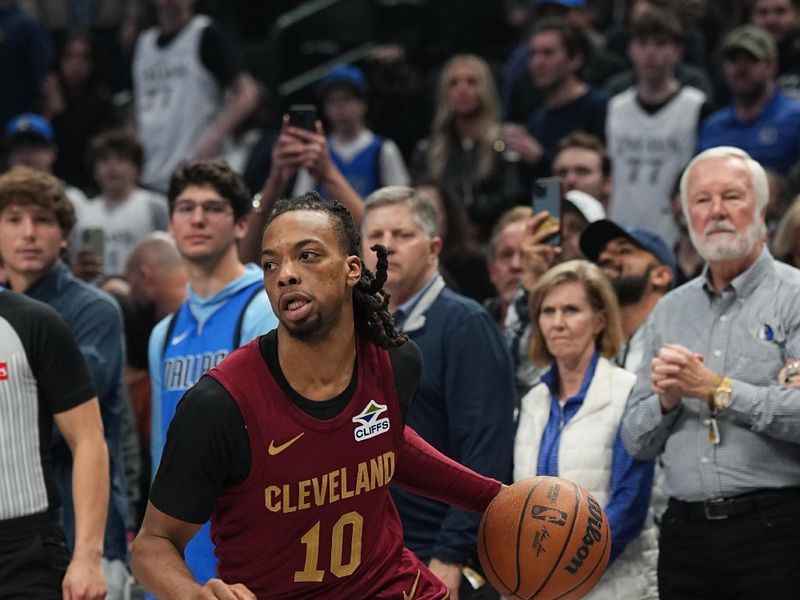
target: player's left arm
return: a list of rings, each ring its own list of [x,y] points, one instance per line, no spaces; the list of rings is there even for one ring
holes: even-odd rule
[[[449,458],[425,441],[412,428],[405,426],[404,431],[404,442],[398,459],[394,483],[408,491],[453,505],[472,512],[482,513],[501,488],[500,481],[485,477]],[[389,349],[389,355],[404,423],[406,416],[420,382],[422,373],[422,358],[420,350],[414,342],[410,340],[400,347]]]
[[[632,458],[625,448],[618,430],[612,452],[611,481],[611,495],[605,509],[611,534],[612,543],[610,559],[611,563],[623,552],[626,546],[640,535],[648,512],[652,490],[655,464],[653,460],[640,461]]]
[[[482,514],[503,486],[501,482],[481,475],[448,458],[427,443],[407,425],[404,430],[404,447],[398,459],[394,483],[407,490],[458,507],[459,511],[465,510]],[[457,600],[462,577],[461,568],[469,558],[469,554],[456,548],[447,558],[442,557],[442,552],[433,556],[428,565],[430,569],[447,587],[451,598]],[[475,532],[469,529],[468,536],[470,549],[475,546]],[[477,517],[469,515],[474,521]]]
[[[482,514],[503,486],[500,481],[482,475],[447,457],[425,441],[411,428],[406,426],[404,432],[404,444],[397,462],[397,466],[393,482],[408,491],[446,503],[467,511]]]

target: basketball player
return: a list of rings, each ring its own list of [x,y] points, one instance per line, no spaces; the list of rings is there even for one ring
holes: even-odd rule
[[[382,286],[386,279],[387,251],[375,245],[379,258],[375,275],[365,268],[359,255],[360,236],[347,209],[312,192],[298,198],[278,201],[267,223],[262,242],[265,288],[279,321],[278,328],[237,350],[187,392],[174,417],[142,528],[133,548],[133,569],[142,584],[159,598],[369,598],[442,599],[448,596],[446,588],[402,543],[402,528],[387,487],[390,482],[475,512],[482,512],[502,486],[498,481],[482,477],[439,454],[402,422],[421,375],[420,350],[394,330]],[[218,575],[200,588],[180,557],[185,544],[209,517],[219,562]]]

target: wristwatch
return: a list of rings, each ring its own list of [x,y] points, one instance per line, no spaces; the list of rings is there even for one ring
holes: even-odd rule
[[[257,193],[251,198],[251,203],[252,209],[255,214],[261,214],[264,208],[261,201],[262,199],[262,193]]]
[[[710,390],[708,401],[709,405],[714,409],[718,411],[723,410],[729,406],[732,398],[732,383],[729,377],[720,376],[717,386]]]

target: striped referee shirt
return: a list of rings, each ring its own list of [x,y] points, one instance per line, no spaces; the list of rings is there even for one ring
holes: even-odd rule
[[[53,479],[50,443],[53,415],[73,408],[95,396],[86,367],[66,323],[51,307],[0,287],[0,532],[2,532],[2,521],[38,513],[61,506]]]
[[[639,459],[653,458],[662,452],[668,496],[686,501],[700,501],[716,497],[727,497],[765,488],[800,486],[800,389],[777,387],[777,375],[788,357],[800,357],[800,271],[775,260],[765,247],[754,264],[734,279],[718,295],[711,286],[707,265],[702,275],[664,296],[645,324],[645,350],[622,427],[623,442],[630,453]],[[709,407],[701,399],[685,398],[676,410],[662,415],[658,396],[652,392],[650,378],[651,360],[666,343],[680,344],[703,355],[705,364],[714,372],[731,378],[733,391],[731,405],[717,415],[720,443],[713,446],[708,440]]]

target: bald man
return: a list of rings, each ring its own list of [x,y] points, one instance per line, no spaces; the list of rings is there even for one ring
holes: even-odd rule
[[[177,310],[186,297],[188,276],[184,262],[171,236],[162,232],[155,232],[139,243],[131,254],[126,266],[125,276],[130,285],[130,298],[139,307],[153,307],[156,321]]]

